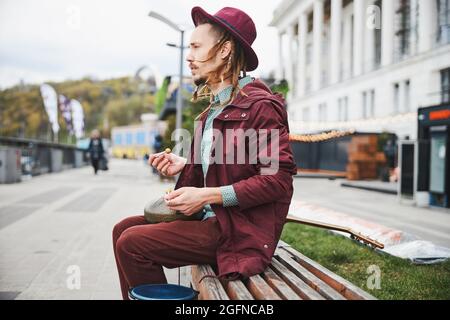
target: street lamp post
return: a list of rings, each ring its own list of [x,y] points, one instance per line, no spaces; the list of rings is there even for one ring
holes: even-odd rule
[[[177,46],[169,44],[171,46],[176,47],[180,49],[180,53],[179,76],[179,88],[177,93],[176,108],[176,137],[175,135],[176,142],[179,142],[180,130],[182,126],[182,103],[183,105],[182,96],[182,89],[183,73],[184,41],[184,29],[180,26],[174,23],[167,18],[153,11],[149,12],[149,16],[158,20],[166,24],[177,31],[181,33],[181,42],[180,46]]]

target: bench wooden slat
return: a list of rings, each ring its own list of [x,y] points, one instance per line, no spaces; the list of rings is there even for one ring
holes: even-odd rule
[[[239,281],[232,281],[228,282],[226,286],[227,286],[226,290],[229,297],[233,300],[254,300],[254,298],[251,293],[250,293],[242,282],[243,281],[237,280]]]
[[[184,266],[179,268],[180,270],[180,285],[188,287],[190,287],[192,283],[191,266]],[[194,289],[196,290],[195,287]]]
[[[304,299],[311,300],[324,300],[324,297],[320,295],[320,294],[310,287],[302,280],[289,270],[276,259],[272,259],[271,267],[298,295]]]
[[[331,299],[336,300],[348,299],[353,300],[376,300],[373,296],[305,256],[284,242],[280,241],[270,266],[262,273],[251,277],[247,279],[232,281],[231,282],[209,277],[202,278],[206,275],[216,276],[212,265],[199,265],[191,267],[191,287],[200,292],[199,299],[216,300],[250,300],[254,299],[263,300],[277,300],[281,299],[294,300],[310,299],[317,300]],[[187,268],[181,271],[188,283],[189,278],[186,274]],[[198,282],[203,278],[202,283]]]
[[[203,276],[208,275],[215,275],[214,271],[210,265],[196,265],[192,267],[192,279],[198,289],[196,290],[200,291],[199,300],[229,300],[229,298],[223,287],[221,283],[218,279],[209,277],[205,278],[199,283]]]
[[[340,293],[346,298],[350,300],[376,300],[376,298],[364,291],[345,279],[330,271],[316,262],[305,256],[296,250],[291,247],[284,247],[279,250],[284,250],[293,255],[293,258],[302,266],[331,287]]]
[[[280,296],[271,288],[269,284],[265,282],[263,278],[259,275],[254,275],[248,279],[247,286],[248,289],[255,299],[260,300],[281,300]]]
[[[320,279],[318,278],[302,266],[294,259],[293,259],[292,255],[282,250],[278,250],[276,254],[282,264],[320,294],[326,298],[332,300],[346,300],[342,295]]]
[[[289,300],[302,300],[302,298],[297,295],[294,290],[292,290],[290,286],[288,286],[272,269],[268,268],[267,268],[262,275],[262,276],[267,283],[282,299]]]

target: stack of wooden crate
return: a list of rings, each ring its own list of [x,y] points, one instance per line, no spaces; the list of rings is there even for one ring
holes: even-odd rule
[[[387,161],[384,152],[378,152],[378,135],[356,135],[358,136],[353,136],[348,148],[348,152],[347,179],[350,180],[356,180],[377,179],[378,166],[383,164]]]

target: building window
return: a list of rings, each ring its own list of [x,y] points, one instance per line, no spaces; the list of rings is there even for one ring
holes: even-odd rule
[[[339,82],[343,81],[345,74],[345,60],[346,56],[345,52],[345,35],[344,31],[345,25],[343,20],[341,23],[342,36],[341,34],[340,52],[344,53],[340,55],[340,59],[339,78]]]
[[[319,106],[319,122],[326,122],[327,120],[327,104],[325,103],[321,103]]]
[[[302,114],[302,118],[304,122],[309,122],[310,120],[310,112],[309,107],[305,107],[304,109],[303,107]]]
[[[126,133],[126,145],[132,145],[133,143],[133,134],[131,133]]]
[[[323,87],[327,86],[329,82],[328,81],[328,71],[326,70],[322,70],[321,75],[321,86]]]
[[[338,100],[338,121],[348,121],[348,97],[344,97],[339,99]]]
[[[401,84],[398,83],[394,84],[394,114],[395,114],[399,113],[400,95],[400,85]]]
[[[308,15],[307,19],[308,33],[311,33],[313,30],[313,22],[314,18],[313,16],[313,12],[310,12]]]
[[[376,68],[380,67],[381,63],[382,51],[382,32],[381,28],[375,28],[374,31],[374,39],[375,45],[374,43],[375,52],[374,63],[374,67]],[[380,15],[382,15],[381,11],[382,9],[382,4],[381,0],[377,0],[374,4],[376,6],[381,9],[380,10]]]
[[[409,112],[411,108],[410,107],[410,82],[408,79],[406,82],[405,80],[404,97],[404,110],[405,112]]]
[[[446,69],[441,71],[441,102],[444,103],[450,103],[450,68]]]
[[[305,81],[305,92],[307,93],[311,92],[312,86],[312,81],[310,77],[308,76]]]
[[[370,103],[371,101],[370,107],[371,105],[370,110],[370,115],[373,119],[375,116],[375,90],[371,90],[370,93]]]
[[[410,80],[405,80],[407,81],[402,81],[394,84],[393,103],[394,114],[397,114],[401,112],[406,112],[410,111],[411,107],[410,105],[411,103],[410,97],[411,93],[411,89]]]
[[[139,131],[141,132],[137,132],[136,136],[136,140],[138,145],[144,145],[145,143],[145,132]]]
[[[450,43],[450,0],[437,0],[438,14],[438,34],[437,39],[438,43],[442,44],[446,44]]]
[[[375,90],[370,90],[363,92],[363,118],[365,119],[370,118],[374,118],[375,116]]]
[[[328,79],[329,65],[328,60],[329,62],[328,56],[329,58],[329,47],[328,45],[330,40],[329,39],[329,26],[326,26],[324,32],[322,46],[322,56],[321,77],[321,86],[324,87],[328,85],[329,83]]]
[[[367,108],[368,110],[367,92],[365,92],[367,91],[363,92],[362,103],[363,101],[363,119],[367,119],[368,117],[368,112]]]
[[[406,56],[410,53],[410,45],[411,23],[411,0],[399,0],[399,6],[396,12],[396,32],[397,54],[397,58],[400,59]]]
[[[310,43],[309,42],[306,46],[306,55],[305,59],[306,65],[310,65],[312,61],[312,44]]]
[[[118,133],[117,132],[114,136],[114,144],[117,145],[121,145],[122,143],[122,134]]]

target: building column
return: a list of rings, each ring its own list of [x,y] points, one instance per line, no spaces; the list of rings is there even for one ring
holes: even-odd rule
[[[306,52],[307,30],[307,13],[301,13],[299,19],[299,33],[298,37],[299,45],[299,51],[298,56],[299,54],[298,73],[298,79],[299,83],[297,87],[298,88],[299,96],[305,95],[306,91]]]
[[[294,85],[293,80],[293,74],[294,70],[293,65],[293,58],[294,60],[293,51],[294,31],[292,25],[289,25],[287,29],[288,43],[288,57],[286,65],[286,70],[285,72],[289,87],[288,97],[290,101],[293,97],[292,92],[293,94],[293,90]]]
[[[342,30],[342,10],[343,0],[331,0],[331,39],[330,58],[330,62],[331,74],[330,76],[331,84],[339,82],[340,78],[341,62],[341,46],[342,36],[341,38]]]
[[[376,25],[371,25],[365,24],[364,32],[364,36],[365,48],[364,52],[363,71],[368,72],[374,70],[375,66],[375,31]],[[375,11],[365,11],[371,15],[375,15],[378,13]]]
[[[279,81],[285,78],[285,69],[283,55],[283,47],[282,49],[283,44],[282,37],[283,37],[283,33],[279,33],[278,36],[278,57],[279,61],[278,66],[279,66],[276,70],[276,76],[275,74],[276,80],[278,80]]]
[[[419,29],[418,33],[419,41],[419,52],[424,52],[428,51],[432,49],[433,41],[436,37],[435,36],[435,32],[437,32],[437,28],[433,28],[436,26],[436,20],[435,13],[437,10],[435,1],[425,0],[419,0]]]
[[[365,15],[366,17],[365,10],[366,6],[365,5],[365,0],[354,0],[354,50],[353,48],[354,53],[353,70],[354,76],[357,76],[363,73],[364,51],[364,31],[366,27],[365,20]]]
[[[313,91],[317,91],[321,88],[322,80],[322,65],[321,61],[322,55],[322,39],[324,16],[324,11],[323,4],[322,0],[314,1],[313,26],[313,69],[313,78],[312,83]]]
[[[393,63],[394,55],[394,26],[395,8],[397,1],[393,0],[382,0],[382,66],[386,66]]]

